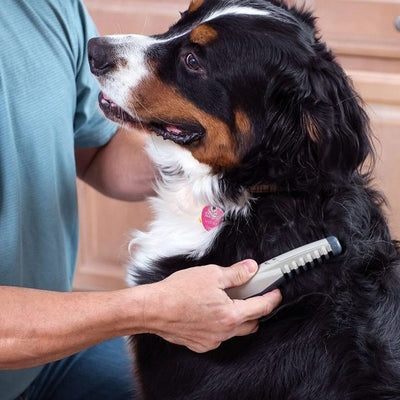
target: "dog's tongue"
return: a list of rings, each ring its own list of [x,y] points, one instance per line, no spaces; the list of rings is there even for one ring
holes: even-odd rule
[[[167,125],[166,128],[167,131],[174,134],[181,134],[182,132],[182,130],[181,130],[175,126],[171,125]]]

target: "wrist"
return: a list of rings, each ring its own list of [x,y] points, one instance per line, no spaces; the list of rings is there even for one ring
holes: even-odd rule
[[[114,327],[120,336],[133,335],[143,333],[155,333],[161,321],[162,310],[160,310],[160,294],[157,288],[157,283],[137,286],[132,288],[124,289],[116,292],[116,300],[112,312],[115,318],[111,323]]]

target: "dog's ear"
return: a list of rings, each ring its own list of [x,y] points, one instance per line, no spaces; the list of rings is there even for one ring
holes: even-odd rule
[[[341,67],[337,64],[330,53],[326,53],[324,59],[318,61],[308,75],[307,80],[307,93],[302,112],[302,125],[305,133],[311,142],[311,146],[315,149],[318,165],[324,172],[351,174],[361,166],[372,149],[369,131],[369,120],[361,105],[361,101]]]

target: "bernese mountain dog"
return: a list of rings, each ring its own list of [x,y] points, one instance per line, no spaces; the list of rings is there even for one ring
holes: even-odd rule
[[[373,149],[367,116],[348,78],[316,31],[314,19],[310,13],[276,0],[193,0],[181,17],[166,33],[152,36],[132,35],[110,36],[90,40],[89,57],[92,70],[101,85],[99,104],[106,116],[127,128],[140,129],[148,134],[147,150],[159,169],[157,196],[150,201],[155,215],[147,232],[138,232],[134,239],[135,251],[129,267],[131,285],[159,281],[179,269],[212,263],[227,266],[245,258],[253,258],[259,263],[304,244],[332,235],[339,239],[344,249],[343,253],[296,277],[282,287],[283,303],[259,328],[255,334],[231,339],[209,353],[199,354],[150,334],[139,335],[130,339],[145,400],[334,400],[400,399],[400,302],[399,253],[390,235],[382,208],[384,197],[370,186],[370,174]]]

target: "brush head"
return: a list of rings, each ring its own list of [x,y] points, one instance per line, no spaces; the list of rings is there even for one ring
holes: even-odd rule
[[[321,240],[314,242],[305,245],[273,258],[259,265],[258,271],[252,279],[243,286],[228,289],[227,294],[233,299],[244,299],[258,295],[261,295],[276,288],[283,286],[289,280],[313,267],[317,264],[329,259],[332,256],[336,256],[342,252],[342,248],[337,238],[333,236],[330,236]]]

